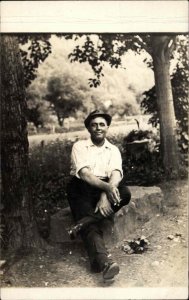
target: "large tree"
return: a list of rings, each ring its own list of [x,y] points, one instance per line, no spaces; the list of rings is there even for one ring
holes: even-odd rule
[[[176,56],[176,65],[173,65],[171,76],[171,81],[173,96],[173,100],[176,118],[177,124],[177,133],[180,150],[183,153],[188,154],[188,139],[189,141],[188,132],[188,111],[189,105],[188,101],[189,97],[189,68],[188,70],[189,59],[187,50],[189,44],[188,35],[186,36],[180,36],[177,42],[177,50],[174,55]],[[152,125],[156,127],[160,122],[158,113],[157,102],[157,98],[155,86],[152,87],[143,94],[143,99],[141,103],[142,108],[143,108],[145,113],[152,115],[149,121]]]
[[[22,247],[38,246],[42,242],[38,235],[37,229],[34,218],[31,200],[29,195],[28,182],[28,143],[27,134],[26,111],[26,103],[24,81],[24,75],[21,60],[17,36],[7,35],[2,35],[1,42],[1,66],[3,70],[1,80],[1,89],[2,93],[1,110],[2,117],[1,136],[2,170],[2,196],[3,212],[5,223],[5,233],[6,241],[9,245],[10,249],[16,249]]]
[[[159,118],[160,120],[160,137],[163,162],[166,174],[169,176],[177,175],[179,162],[178,159],[178,149],[176,137],[176,121],[173,100],[173,96],[170,75],[170,59],[172,54],[172,50],[174,46],[174,37],[163,35],[155,35],[151,37],[152,53],[154,71],[156,92],[158,101],[157,100]]]
[[[145,50],[151,55],[152,59],[154,73],[158,107],[158,113],[160,121],[160,128],[161,146],[164,168],[166,173],[169,178],[178,174],[178,164],[179,166],[176,135],[176,122],[173,102],[173,98],[170,77],[170,61],[175,45],[176,36],[172,35],[159,34],[145,35],[111,34],[99,34],[97,40],[91,39],[91,35],[87,35],[83,45],[79,44],[70,55],[71,61],[78,61],[82,63],[87,61],[91,66],[96,77],[89,79],[89,85],[97,87],[101,82],[101,76],[104,76],[103,72],[104,62],[108,62],[113,67],[119,67],[121,64],[121,56],[131,49],[137,53],[140,53]],[[67,39],[72,38],[79,39],[80,35],[67,35]]]

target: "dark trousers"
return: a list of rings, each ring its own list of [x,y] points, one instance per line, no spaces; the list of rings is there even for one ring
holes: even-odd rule
[[[77,177],[73,177],[67,186],[67,190],[68,200],[75,222],[84,224],[80,234],[84,242],[85,247],[88,253],[90,262],[93,269],[96,269],[96,271],[101,271],[105,262],[108,260],[107,255],[107,251],[104,243],[103,236],[103,232],[101,228],[102,224],[102,221],[104,221],[105,217],[99,212],[95,213],[94,212],[97,202],[99,201],[102,190],[91,186],[87,183]],[[131,196],[129,189],[124,185],[122,180],[118,187],[120,195],[121,201],[119,206],[112,205],[112,209],[115,214],[121,207],[122,207],[128,204],[130,200]],[[111,216],[110,218],[106,218],[107,219],[111,220]]]

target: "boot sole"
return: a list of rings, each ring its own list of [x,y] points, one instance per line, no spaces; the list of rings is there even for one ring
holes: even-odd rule
[[[110,265],[109,269],[104,273],[106,274],[103,274],[103,279],[105,280],[109,280],[114,278],[114,276],[116,276],[119,272],[119,265],[118,267],[117,263],[112,263],[114,264]]]

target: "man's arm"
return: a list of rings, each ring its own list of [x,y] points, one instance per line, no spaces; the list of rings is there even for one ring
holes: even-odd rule
[[[105,182],[101,180],[90,172],[90,170],[88,167],[84,167],[78,172],[81,179],[91,185],[100,189],[106,193],[109,200],[113,203],[119,203],[120,201],[119,196],[119,192],[115,184],[117,181],[118,180],[118,176],[117,175],[111,176],[112,177],[111,181],[113,182]]]
[[[109,182],[111,185],[118,187],[119,183],[121,182],[122,178],[121,174],[119,170],[113,170],[110,177]]]
[[[99,200],[96,206],[95,211],[96,213],[99,210],[101,214],[105,217],[107,217],[113,213],[113,211],[110,204],[111,200],[110,202],[109,200],[106,193],[104,192],[102,192]],[[119,170],[113,170],[111,176],[109,180],[109,184],[114,185],[112,186],[118,187],[119,184],[122,178],[121,174]],[[120,195],[119,198],[119,203],[121,199],[120,200]],[[118,192],[119,194],[119,191]],[[118,205],[118,202],[117,203]]]

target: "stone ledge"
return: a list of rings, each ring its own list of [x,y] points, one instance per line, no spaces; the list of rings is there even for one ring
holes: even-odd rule
[[[109,245],[116,243],[126,238],[133,233],[136,229],[141,227],[144,223],[148,221],[155,215],[161,212],[163,198],[163,194],[160,188],[155,186],[149,187],[132,186],[128,188],[131,190],[132,197],[130,203],[115,214],[114,223],[111,227],[109,221],[108,223],[105,221],[103,226],[105,242]],[[73,220],[71,214],[70,208],[68,207],[61,210],[57,213],[52,216],[51,221],[51,229],[49,239],[50,243],[60,243],[71,242],[67,231],[73,224]]]

